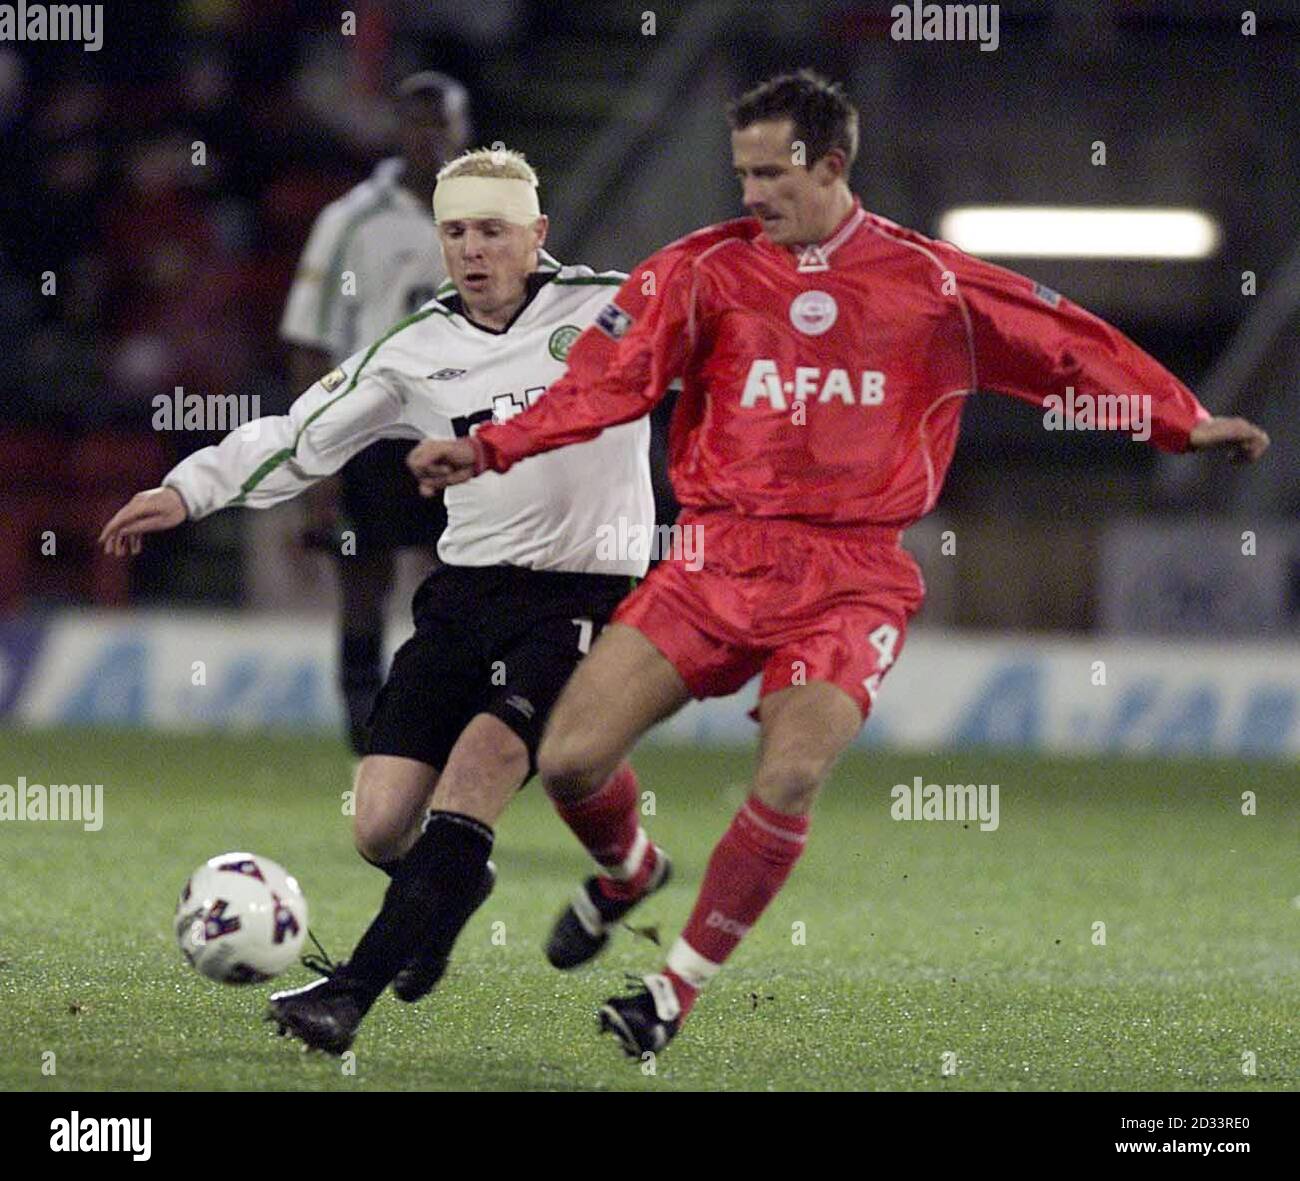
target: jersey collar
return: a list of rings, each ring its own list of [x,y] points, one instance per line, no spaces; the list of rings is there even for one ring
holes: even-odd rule
[[[794,259],[797,270],[801,273],[813,273],[829,270],[831,256],[855,235],[868,218],[859,198],[855,196],[851,209],[827,238],[819,242],[788,246],[779,246],[767,241],[770,247],[785,255]]]
[[[405,160],[401,157],[388,157],[378,162],[370,178],[378,185],[382,187],[397,186],[400,182],[405,166]]]
[[[440,303],[454,314],[459,316],[470,326],[493,337],[507,334],[529,307],[538,293],[555,278],[559,271],[559,264],[555,263],[555,269],[539,269],[528,276],[526,280],[526,295],[524,301],[504,327],[499,329],[480,324],[472,319],[464,308],[463,302],[453,284],[450,295],[438,297]],[[554,263],[550,256],[544,256]]]

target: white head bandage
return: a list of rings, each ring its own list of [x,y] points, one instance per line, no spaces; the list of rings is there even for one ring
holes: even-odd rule
[[[460,220],[499,219],[516,224],[531,226],[541,215],[536,186],[528,180],[496,177],[454,176],[439,181],[434,192],[433,205],[435,220],[439,223]]]

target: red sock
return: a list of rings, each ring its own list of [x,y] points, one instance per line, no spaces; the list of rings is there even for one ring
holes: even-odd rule
[[[623,762],[595,794],[575,804],[553,801],[561,817],[594,859],[606,872],[599,876],[599,886],[609,898],[630,898],[642,893],[657,864],[656,850],[641,826],[638,815],[638,782],[630,764]]]
[[[685,1018],[703,985],[715,974],[783,886],[805,846],[810,822],[810,817],[781,814],[751,795],[739,810],[712,853],[695,906],[683,932],[669,954],[665,973],[672,981]]]

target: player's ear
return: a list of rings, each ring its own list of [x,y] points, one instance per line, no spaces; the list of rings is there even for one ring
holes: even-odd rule
[[[539,249],[545,244],[549,228],[549,217],[543,213],[538,218],[533,227],[535,237],[534,246]]]
[[[815,162],[812,169],[815,179],[822,183],[831,183],[844,179],[847,171],[847,159],[843,149],[836,147],[830,149]]]

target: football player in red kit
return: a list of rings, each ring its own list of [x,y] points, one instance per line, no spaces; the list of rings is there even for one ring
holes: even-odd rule
[[[640,264],[568,355],[568,372],[529,410],[462,440],[420,443],[408,460],[427,494],[647,414],[675,379],[682,383],[670,432],[670,470],[685,527],[703,531],[703,561],[664,560],[622,604],[554,707],[537,761],[557,810],[604,870],[585,884],[552,933],[547,956],[562,968],[593,957],[652,871],[656,851],[639,824],[636,796],[610,775],[642,734],[691,698],[728,694],[761,672],[759,759],[750,794],[712,853],[694,910],[661,972],[645,977],[643,990],[607,1001],[600,1018],[632,1055],[659,1050],[675,1035],[699,994],[780,890],[807,842],[812,804],[834,761],[858,733],[925,594],[919,569],[899,544],[902,531],[933,508],[953,454],[964,397],[978,391],[1000,392],[1035,404],[1131,408],[1119,425],[1173,453],[1223,446],[1252,461],[1268,447],[1266,433],[1246,420],[1213,418],[1182,383],[1105,322],[1036,283],[865,211],[846,183],[858,144],[857,112],[838,87],[806,71],[765,81],[730,108],[733,160],[749,217],[697,231]]]

